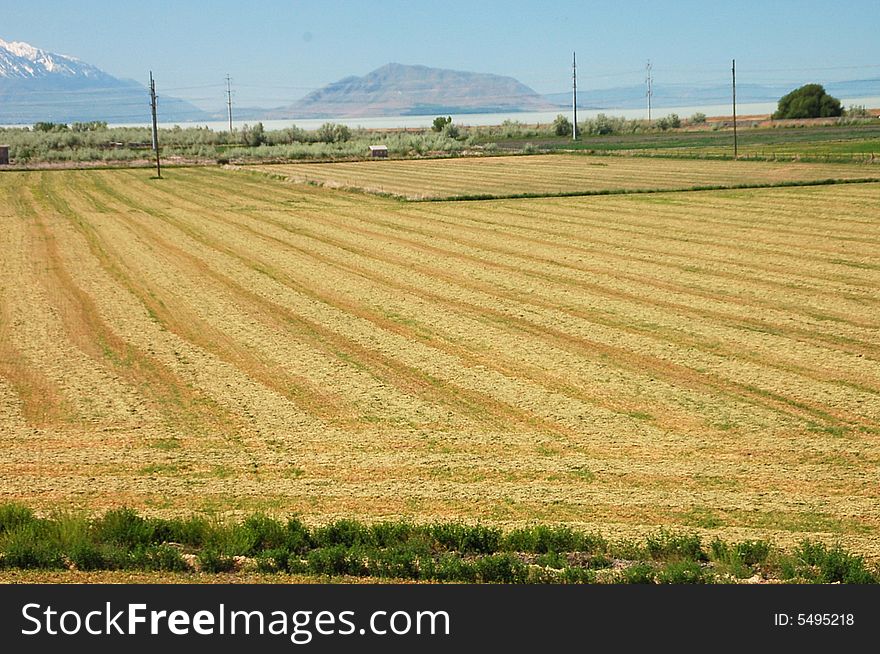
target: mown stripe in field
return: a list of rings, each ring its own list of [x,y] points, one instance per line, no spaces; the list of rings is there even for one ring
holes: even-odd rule
[[[741,385],[741,389],[754,397],[766,400],[772,400],[786,404],[796,409],[803,409],[806,405],[802,402],[797,401],[774,392],[759,388],[751,384]],[[484,311],[484,308],[473,305],[467,305],[463,308],[470,313],[475,313],[480,311]],[[388,238],[388,236],[375,233],[362,232],[361,234],[369,238]],[[826,419],[830,417],[827,413],[821,411],[814,417]],[[437,277],[443,274],[433,269],[426,274]],[[350,247],[337,242],[333,244],[339,247]],[[496,319],[506,320],[506,318],[497,313]],[[363,274],[363,270],[357,270],[357,274]],[[410,267],[416,264],[409,263]],[[352,227],[345,228],[350,231]],[[539,334],[531,334],[536,337]]]
[[[248,167],[241,170],[265,170],[274,175],[285,175],[292,181],[398,197],[409,200],[422,201],[479,200],[507,198],[562,197],[628,193],[648,193],[672,190],[709,190],[779,186],[828,184],[847,180],[878,181],[869,166],[801,164],[793,163],[698,161],[653,161],[640,158],[617,158],[564,155],[544,155],[524,157],[455,158],[449,159],[376,162],[345,162],[326,164],[303,163],[267,166],[263,168]]]

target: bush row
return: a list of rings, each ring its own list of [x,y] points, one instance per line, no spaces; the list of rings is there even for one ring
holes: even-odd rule
[[[705,547],[699,535],[660,530],[641,541],[610,542],[597,534],[583,533],[564,526],[535,525],[506,532],[490,526],[453,523],[418,525],[400,521],[368,525],[349,519],[311,528],[296,518],[281,521],[259,513],[235,524],[196,516],[174,519],[142,517],[131,509],[116,509],[94,518],[72,513],[57,513],[42,519],[20,504],[0,504],[0,568],[39,569],[118,570],[232,572],[246,565],[259,571],[334,576],[340,575],[437,581],[500,583],[589,583],[597,581],[624,583],[711,583],[755,576],[820,583],[878,583],[880,576],[861,556],[808,540],[790,553],[778,551],[762,540],[727,543],[717,539]]]

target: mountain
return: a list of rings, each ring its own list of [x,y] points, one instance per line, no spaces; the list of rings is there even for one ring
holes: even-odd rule
[[[720,105],[731,102],[731,87],[727,85],[708,85],[662,84],[654,83],[652,105],[657,108]],[[633,85],[621,87],[578,91],[578,107],[585,109],[633,109],[646,107],[645,85]],[[737,83],[737,103],[760,103],[777,102],[782,96],[806,82],[794,82],[786,84],[771,84]],[[829,93],[845,101],[852,99],[880,96],[880,79],[868,79],[826,83],[824,86]],[[559,107],[571,107],[571,93],[557,93],[543,96],[546,100]]]
[[[0,124],[29,124],[40,121],[55,122],[67,122],[100,120],[112,123],[148,122],[150,118],[148,89],[135,81],[118,79],[96,67],[72,57],[46,51],[22,42],[6,42],[0,38]],[[179,122],[209,119],[209,114],[180,99],[160,96],[159,105],[160,121],[165,122]]]
[[[311,93],[294,104],[271,112],[270,118],[304,118],[423,115],[533,111],[553,110],[553,106],[530,88],[513,78],[496,75],[391,63],[373,71],[362,77],[347,77]]]

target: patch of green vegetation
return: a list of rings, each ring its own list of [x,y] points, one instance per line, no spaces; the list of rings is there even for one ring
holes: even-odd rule
[[[581,532],[566,526],[536,525],[506,532],[494,527],[456,523],[418,525],[402,521],[367,524],[345,519],[310,529],[295,517],[284,521],[259,513],[236,523],[198,516],[171,519],[145,518],[130,509],[115,509],[93,519],[80,514],[55,512],[50,518],[40,518],[21,504],[0,505],[0,568],[39,569],[194,571],[213,573],[252,569],[268,572],[304,573],[322,577],[350,576],[447,582],[492,583],[644,583],[685,584],[710,583],[759,575],[815,583],[879,583],[880,571],[871,569],[862,557],[807,540],[792,552],[780,552],[761,540],[729,543],[717,539],[705,550],[698,535],[661,530],[640,541],[609,542],[600,535]]]
[[[157,439],[150,442],[150,446],[157,449],[165,451],[179,449],[181,446],[180,440],[175,437]]]
[[[186,464],[165,463],[161,463],[159,464],[153,464],[145,466],[138,470],[138,475],[173,475],[189,468]]]
[[[539,443],[535,449],[537,453],[541,456],[548,457],[555,457],[560,453],[558,449],[551,445],[543,443]]]
[[[850,432],[850,428],[846,426],[835,424],[826,424],[824,425],[810,422],[807,426],[807,430],[813,433],[824,433],[836,437],[844,437]]]
[[[711,509],[704,507],[696,507],[680,516],[683,523],[688,526],[708,529],[712,529],[724,526],[724,521],[719,517]]]
[[[872,528],[856,520],[814,511],[803,512],[765,511],[744,512],[734,510],[731,514],[731,520],[740,525],[752,528],[781,530],[793,532],[857,533],[868,533]]]
[[[590,483],[594,481],[596,477],[595,473],[594,473],[587,468],[583,466],[577,466],[579,467],[574,467],[569,470],[569,474],[574,477],[583,481]]]
[[[863,557],[846,552],[839,544],[830,548],[822,543],[804,540],[792,554],[780,554],[775,556],[770,565],[776,570],[781,578],[802,583],[823,583],[876,584],[880,579],[876,570],[870,570]]]

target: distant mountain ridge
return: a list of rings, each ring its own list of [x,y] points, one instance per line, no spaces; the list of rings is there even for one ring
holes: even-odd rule
[[[315,91],[293,104],[271,112],[269,118],[349,118],[367,116],[391,116],[534,111],[553,110],[553,105],[533,90],[512,77],[403,64],[389,63],[361,77],[350,76]]]
[[[0,124],[30,124],[41,121],[54,122],[70,122],[99,120],[116,123],[135,122],[148,122],[150,114],[147,88],[132,80],[120,80],[96,67],[73,57],[46,51],[23,42],[14,41],[10,42],[0,39]],[[210,115],[191,104],[177,98],[160,96],[160,113],[164,122],[203,120],[209,119]]]

